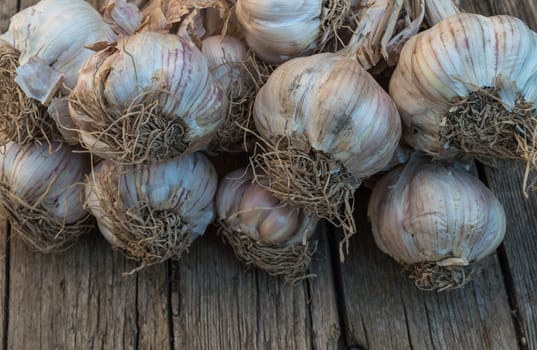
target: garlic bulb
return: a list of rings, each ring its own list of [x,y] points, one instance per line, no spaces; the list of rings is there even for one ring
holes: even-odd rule
[[[97,53],[88,60],[80,72],[80,78],[70,97],[70,107],[73,120],[79,129],[81,144],[93,153],[103,158],[112,158],[120,161],[137,163],[149,160],[166,159],[201,149],[207,145],[224,119],[226,98],[218,84],[210,73],[206,60],[201,53],[192,43],[173,35],[150,32],[144,32],[120,38],[116,44]]]
[[[83,0],[43,0],[38,3],[21,11],[12,17],[8,31],[0,36],[0,108],[5,116],[0,123],[0,133],[4,134],[0,141],[3,145],[10,140],[22,143],[34,138],[54,138],[53,131],[46,115],[46,109],[41,104],[47,105],[56,94],[65,94],[74,87],[78,78],[78,72],[83,63],[93,52],[85,47],[97,42],[114,41],[117,37],[94,8]]]
[[[445,163],[434,163],[419,155],[414,155],[407,164],[390,172],[377,183],[370,198],[368,212],[375,241],[380,249],[406,267],[419,288],[429,290],[442,290],[461,287],[470,279],[474,264],[495,251],[503,239],[506,228],[506,220],[503,208],[494,195],[476,178],[461,170],[457,166]]]
[[[510,16],[483,17],[479,15],[462,13],[448,18],[410,39],[403,49],[401,57],[390,83],[390,93],[399,109],[406,127],[405,139],[413,147],[436,157],[445,159],[458,157],[466,153],[474,156],[519,159],[526,161],[528,170],[537,166],[537,114],[534,109],[537,98],[537,34],[529,29],[522,21]]]
[[[237,19],[242,27],[247,42],[260,58],[269,63],[280,63],[294,57],[303,56],[321,51],[330,39],[334,38],[336,29],[344,24],[349,13],[351,4],[349,0],[336,1],[306,0],[295,1],[281,0],[238,0],[235,9]]]
[[[74,153],[72,147],[54,142],[50,144],[31,144],[21,145],[13,143],[8,143],[2,147],[0,154],[0,200],[14,231],[33,249],[43,252],[54,252],[66,249],[72,245],[82,233],[86,233],[93,229],[88,212],[83,208],[84,198],[84,188],[82,183],[90,168],[89,156],[78,153]]]
[[[272,275],[283,275],[288,281],[292,282],[304,276],[315,250],[316,244],[308,241],[314,230],[318,219],[313,215],[307,213],[301,209],[288,206],[273,196],[264,188],[253,182],[254,173],[250,170],[244,169],[237,169],[224,177],[220,182],[216,196],[216,207],[221,228],[221,233],[234,250],[236,255],[245,263],[262,269]]]
[[[129,257],[139,261],[145,266],[171,259],[179,259],[188,248],[194,239],[204,234],[207,227],[214,219],[214,197],[217,185],[217,176],[214,168],[208,159],[198,152],[162,161],[155,161],[142,165],[122,165],[108,159],[100,163],[88,178],[86,186],[87,208],[96,218],[102,234],[114,247],[118,248]]]
[[[252,160],[256,168],[261,169],[260,178],[267,178],[267,189],[283,202],[305,209],[344,228],[347,238],[355,232],[352,203],[354,190],[359,186],[361,179],[374,174],[384,168],[390,161],[400,139],[401,129],[399,115],[395,106],[388,95],[354,59],[331,53],[324,53],[308,57],[298,58],[285,62],[274,71],[256,97],[254,108],[254,120],[257,131],[264,141],[260,143]]]
[[[270,68],[263,64],[259,64],[249,52],[247,46],[241,41],[235,37],[218,35],[208,37],[202,41],[201,50],[207,59],[212,73],[227,94],[228,107],[224,123],[218,129],[210,149],[216,151],[231,152],[242,151],[248,148],[250,136],[244,131],[253,129],[251,114],[252,107],[255,96]]]

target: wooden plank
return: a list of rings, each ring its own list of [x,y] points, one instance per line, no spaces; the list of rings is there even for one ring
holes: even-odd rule
[[[339,258],[337,254],[335,256],[331,254],[329,243],[329,237],[333,237],[333,228],[327,225],[322,222],[320,227],[319,244],[317,253],[314,258],[312,264],[311,272],[317,277],[307,281],[308,289],[310,293],[309,299],[312,301],[309,303],[312,328],[313,346],[314,349],[337,349],[341,339],[341,328],[339,320],[339,315],[337,307],[337,294],[335,288],[335,282],[334,269],[332,261]]]
[[[9,226],[6,220],[1,220],[0,223],[0,328],[0,346],[4,347],[7,343],[6,332],[8,326],[9,314],[8,304],[9,296],[9,260],[10,256],[9,245]]]
[[[14,15],[17,11],[17,0],[4,0],[0,2],[0,33],[2,33],[6,31],[9,25],[9,20],[13,14]]]
[[[530,193],[529,199],[524,199],[521,191],[522,187],[523,165],[505,161],[499,163],[498,168],[494,169],[487,167],[485,170],[490,188],[494,191],[506,210],[508,232],[503,244],[505,255],[505,269],[509,272],[508,279],[510,290],[512,294],[516,317],[521,327],[520,335],[522,344],[526,344],[529,349],[537,348],[537,295],[535,291],[537,287],[537,267],[535,263],[537,259],[537,220],[537,196],[536,192]]]
[[[171,349],[170,341],[171,327],[171,320],[169,296],[170,290],[169,268],[167,264],[149,266],[138,273],[137,296],[137,302],[135,310],[130,307],[129,312],[136,312],[138,332],[138,336],[137,349],[144,350],[158,350]]]
[[[172,305],[175,349],[319,349],[335,349],[339,333],[339,329],[332,275],[330,273],[329,256],[325,256],[316,261],[313,271],[318,274],[318,279],[311,284],[312,293],[310,297],[307,281],[294,287],[284,285],[281,279],[277,279],[259,271],[253,270],[246,271],[233,255],[229,246],[225,246],[214,232],[209,232],[206,236],[195,242],[189,255],[179,264],[174,264],[172,283]],[[327,254],[325,241],[321,240],[321,254]]]
[[[57,255],[46,255],[29,252],[26,246],[18,239],[13,239],[11,245],[10,296],[9,303],[10,315],[8,331],[8,348],[13,349],[79,349],[92,348],[135,349],[137,344],[138,330],[136,316],[136,293],[137,275],[124,276],[125,272],[130,271],[136,266],[116,252],[112,252],[108,244],[96,234],[84,238],[74,247],[65,253]]]
[[[506,293],[499,265],[495,257],[486,260],[480,273],[469,285],[462,289],[441,293],[420,292],[406,276],[399,265],[375,246],[366,217],[366,209],[369,193],[368,189],[359,189],[357,196],[358,200],[357,217],[360,234],[351,242],[351,253],[343,265],[339,266],[343,304],[346,340],[348,346],[359,346],[370,350],[379,349],[516,349],[517,341]]]

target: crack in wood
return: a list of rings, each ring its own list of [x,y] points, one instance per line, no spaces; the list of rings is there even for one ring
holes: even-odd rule
[[[5,279],[3,289],[4,287],[4,297],[2,301],[3,305],[3,316],[2,333],[3,331],[2,348],[4,350],[8,350],[8,342],[9,320],[9,307],[10,285],[10,263],[11,251],[10,247],[11,233],[11,226],[9,222],[6,222],[5,226],[6,232],[4,245],[5,243],[4,268],[4,277]]]

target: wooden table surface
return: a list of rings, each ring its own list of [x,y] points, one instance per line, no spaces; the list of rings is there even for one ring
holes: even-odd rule
[[[357,217],[360,234],[353,237],[349,256],[343,264],[339,264],[336,241],[338,233],[324,225],[319,229],[320,251],[312,267],[318,278],[291,287],[259,271],[245,270],[212,230],[193,244],[190,253],[181,261],[151,267],[129,276],[123,275],[137,265],[111,249],[98,234],[85,237],[71,250],[61,255],[43,255],[30,252],[10,231],[8,222],[0,225],[0,347],[6,349],[346,349],[537,349],[537,196],[534,192],[527,201],[521,196],[522,165],[503,161],[498,168],[478,167],[481,178],[495,193],[507,210],[508,230],[505,241],[494,255],[486,260],[480,273],[466,288],[450,292],[430,293],[418,291],[397,265],[375,247],[365,213],[369,191],[363,188],[357,192]],[[512,14],[526,21],[533,29],[537,30],[537,0],[467,0],[461,2],[464,10],[486,14]],[[10,16],[37,1],[25,0],[0,0],[0,30],[6,30]]]

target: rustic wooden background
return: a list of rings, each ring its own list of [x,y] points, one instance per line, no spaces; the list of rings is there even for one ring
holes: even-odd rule
[[[359,205],[356,213],[361,233],[352,239],[351,254],[343,265],[338,262],[336,239],[338,233],[325,226],[320,228],[321,250],[311,270],[319,276],[294,287],[289,287],[261,272],[245,270],[235,259],[230,249],[212,231],[194,244],[189,255],[181,261],[148,268],[137,274],[125,276],[135,265],[110,248],[98,234],[86,237],[70,251],[61,255],[44,255],[32,253],[15,237],[11,236],[8,222],[2,222],[0,232],[0,348],[6,349],[363,349],[537,349],[537,195],[524,200],[520,194],[522,170],[520,163],[502,162],[498,168],[478,167],[480,177],[496,194],[508,212],[508,231],[505,241],[494,255],[487,260],[481,273],[464,289],[441,293],[427,293],[418,291],[394,262],[374,246],[365,213],[368,191],[364,189],[356,193]],[[462,6],[466,11],[486,14],[512,14],[526,21],[533,29],[537,30],[537,0],[462,0]],[[6,30],[10,16],[37,1],[25,0],[1,0],[0,5],[0,30]]]

